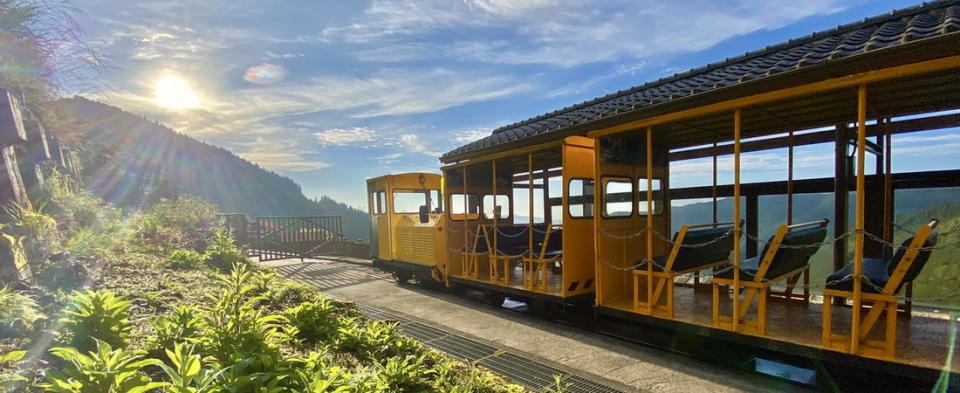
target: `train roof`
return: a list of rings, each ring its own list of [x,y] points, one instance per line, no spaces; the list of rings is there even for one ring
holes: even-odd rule
[[[788,41],[604,96],[496,129],[488,136],[443,154],[441,161],[447,163],[537,143],[545,142],[659,114],[696,107],[736,97],[813,82],[818,80],[947,56],[956,50],[960,28],[960,0],[948,0],[927,3],[881,15]],[[937,50],[938,45],[945,45],[946,50]]]

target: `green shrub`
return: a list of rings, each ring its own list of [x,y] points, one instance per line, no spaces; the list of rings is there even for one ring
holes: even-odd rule
[[[172,252],[168,258],[168,267],[174,269],[196,269],[202,267],[204,264],[204,256],[197,252],[192,250],[177,250]]]
[[[26,391],[25,385],[30,380],[19,373],[20,369],[17,367],[17,363],[21,361],[26,355],[28,351],[13,351],[5,353],[0,353],[0,391],[7,392]]]
[[[285,311],[284,315],[292,326],[296,328],[295,337],[302,342],[308,344],[314,344],[328,341],[336,335],[340,326],[340,320],[336,314],[336,307],[329,301],[324,299],[317,302],[313,302],[303,303],[296,307]]]
[[[220,228],[215,230],[213,240],[206,251],[204,258],[207,265],[220,270],[227,270],[238,264],[250,265],[250,261],[235,244],[235,241],[225,229]]]
[[[229,365],[251,358],[255,359],[248,364],[251,369],[260,370],[266,368],[279,357],[279,347],[274,343],[279,336],[280,324],[283,320],[282,316],[265,314],[255,306],[257,299],[245,296],[254,288],[249,283],[251,273],[243,264],[236,264],[230,275],[217,277],[227,287],[219,294],[210,298],[215,304],[205,310],[205,327],[201,342],[205,352],[213,356],[223,365]]]
[[[59,319],[65,329],[64,341],[80,351],[91,351],[95,349],[98,341],[102,341],[110,346],[117,347],[124,347],[127,341],[132,327],[129,321],[129,314],[130,302],[118,297],[111,291],[93,291],[89,290],[84,292],[74,292],[70,297],[65,317]]]
[[[142,368],[149,366],[158,366],[162,364],[158,359],[142,359],[142,352],[119,349],[114,350],[110,345],[100,340],[95,340],[96,350],[85,355],[73,348],[67,347],[57,347],[50,350],[53,355],[66,361],[67,365],[61,370],[47,370],[45,383],[38,385],[47,391],[58,393],[143,393],[165,387],[167,383],[155,382],[142,373]]]
[[[161,350],[171,348],[178,344],[188,342],[194,342],[198,341],[203,327],[203,319],[199,308],[195,306],[180,305],[171,314],[160,316],[153,323],[156,336],[153,339],[157,347]]]
[[[378,372],[377,379],[389,392],[421,392],[429,389],[431,385],[431,378],[435,372],[430,368],[425,366],[422,358],[408,356],[406,357],[390,357],[382,364],[377,365]]]
[[[171,382],[168,390],[172,393],[205,393],[218,391],[217,380],[223,369],[218,371],[211,368],[204,368],[204,363],[200,355],[193,353],[194,347],[175,344],[172,350],[165,350],[170,364],[159,364]]]
[[[163,255],[167,255],[171,250],[190,248],[195,248],[204,242],[206,234],[203,230],[209,228],[216,215],[216,206],[194,197],[180,197],[175,199],[164,200],[152,206],[141,214],[136,221],[136,232],[134,236],[137,247],[141,252]],[[226,264],[225,269],[229,268],[231,264]]]
[[[38,305],[34,299],[24,294],[5,286],[0,288],[0,337],[24,337],[33,332],[36,322],[44,317],[39,311]]]

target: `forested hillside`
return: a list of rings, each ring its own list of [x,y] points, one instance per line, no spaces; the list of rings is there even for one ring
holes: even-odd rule
[[[275,216],[332,215],[343,217],[344,234],[350,239],[368,239],[369,233],[366,213],[325,197],[310,199],[303,195],[301,187],[291,179],[265,169],[240,157],[225,149],[204,143],[174,131],[160,124],[111,106],[79,97],[65,100],[66,109],[81,120],[72,139],[82,149],[81,158],[86,186],[105,200],[121,206],[140,207],[154,199],[177,193],[196,195],[219,206],[222,212],[239,212],[254,216]]]

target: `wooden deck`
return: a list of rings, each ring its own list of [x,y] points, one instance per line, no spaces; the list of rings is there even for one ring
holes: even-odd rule
[[[915,308],[912,319],[898,318],[896,349],[896,362],[932,369],[945,369],[948,352],[954,351],[953,365],[948,365],[953,372],[960,372],[960,357],[956,348],[949,348],[950,314],[940,313],[930,310],[919,310]],[[815,348],[821,348],[822,316],[822,303],[816,296],[809,305],[771,301],[767,304],[767,333],[765,337],[772,340],[793,343]],[[712,327],[712,294],[708,291],[701,291],[683,287],[676,288],[675,307],[675,321],[707,327]],[[834,307],[833,317],[834,333],[849,332],[851,307]],[[600,306],[612,309],[634,313],[633,298],[621,298]],[[720,298],[721,314],[732,314],[732,302],[728,293]],[[755,303],[747,318],[753,318],[756,307]],[[874,334],[882,333],[882,326],[875,329]]]

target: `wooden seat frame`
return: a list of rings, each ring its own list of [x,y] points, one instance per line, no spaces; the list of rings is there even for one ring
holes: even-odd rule
[[[562,253],[559,257],[546,258],[546,253],[549,246],[550,235],[553,230],[553,224],[548,222],[543,243],[538,254],[530,255],[522,258],[523,264],[523,275],[524,287],[529,290],[548,292],[547,265],[558,261],[562,261]]]
[[[869,311],[863,314],[858,331],[848,335],[832,333],[832,306],[833,298],[838,297],[850,299],[854,297],[854,291],[829,289],[823,290],[823,316],[822,347],[851,354],[852,336],[856,334],[858,342],[856,354],[859,355],[891,360],[895,359],[897,326],[896,319],[898,304],[897,293],[912,265],[920,254],[920,250],[927,241],[939,222],[936,218],[919,227],[906,251],[898,262],[895,269],[882,289],[881,293],[869,293],[861,291],[860,296],[863,302],[870,303]],[[886,312],[883,339],[878,340],[869,338],[871,332],[884,312]]]
[[[646,315],[652,315],[668,319],[674,319],[674,290],[676,285],[674,281],[675,277],[685,274],[698,272],[705,269],[717,267],[729,263],[729,259],[724,259],[681,271],[672,271],[688,230],[693,229],[735,224],[732,222],[702,224],[689,226],[682,225],[673,243],[673,247],[661,272],[650,269],[633,269],[634,291],[634,312]],[[641,293],[640,286],[641,280],[646,280],[651,275],[655,287],[651,300],[647,301],[641,299]],[[664,299],[664,288],[666,291]]]
[[[809,284],[809,263],[773,278],[766,279],[766,275],[785,237],[791,230],[815,226],[826,227],[830,220],[824,220],[792,225],[781,224],[761,261],[752,281],[739,280],[739,286],[746,288],[741,299],[731,299],[735,302],[741,302],[735,308],[737,312],[735,324],[733,315],[720,315],[720,286],[735,286],[735,279],[714,277],[712,281],[713,297],[713,313],[712,318],[714,327],[761,336],[766,334],[766,319],[767,302],[772,292],[770,288],[777,282],[787,280],[787,290],[775,293],[786,298],[799,300],[807,305],[809,301],[809,286],[805,285],[802,297],[798,298],[792,294],[794,288],[801,275],[804,277],[804,283]],[[751,319],[746,318],[753,300],[758,294],[756,319]]]

